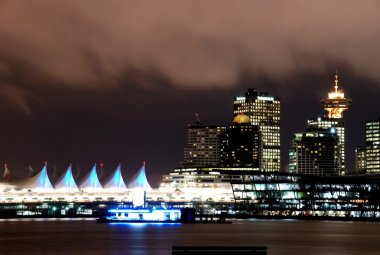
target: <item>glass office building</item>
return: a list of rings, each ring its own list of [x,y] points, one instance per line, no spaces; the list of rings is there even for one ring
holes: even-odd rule
[[[272,96],[267,93],[259,92],[254,89],[248,89],[244,96],[235,97],[234,102],[234,116],[241,114],[247,115],[250,119],[252,125],[258,125],[262,138],[262,151],[261,170],[270,172],[275,171],[280,171],[281,164],[280,159],[280,111],[281,109],[280,98]]]
[[[369,173],[380,173],[380,117],[376,120],[372,120],[366,121],[366,139],[365,144],[366,144],[365,148],[366,150],[365,155],[366,172]]]
[[[292,173],[299,173],[324,176],[327,175],[338,175],[340,168],[340,158],[339,160],[340,153],[338,139],[335,128],[325,129],[321,129],[309,128],[305,133],[296,133],[291,146],[289,168]]]

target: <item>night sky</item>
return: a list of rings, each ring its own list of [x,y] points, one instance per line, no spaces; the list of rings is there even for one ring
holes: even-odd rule
[[[204,124],[228,124],[232,122],[233,96],[244,95],[249,86],[282,98],[282,156],[283,170],[287,167],[287,154],[292,133],[305,130],[307,119],[324,115],[320,101],[332,88],[336,68],[340,75],[339,83],[353,103],[346,115],[348,169],[353,170],[353,147],[364,144],[364,125],[366,120],[380,116],[380,3],[376,1],[323,1],[316,3],[305,1],[146,1],[44,1],[0,0],[0,161],[8,164],[11,171],[20,176],[27,174],[29,164],[38,172],[46,159],[50,163],[49,175],[56,176],[73,162],[75,175],[83,176],[95,162],[104,162],[107,175],[121,161],[127,179],[137,171],[143,160],[147,161],[148,178],[154,186],[158,185],[161,175],[180,165],[187,136],[187,125],[193,121],[196,112]],[[57,171],[51,170],[55,164]]]

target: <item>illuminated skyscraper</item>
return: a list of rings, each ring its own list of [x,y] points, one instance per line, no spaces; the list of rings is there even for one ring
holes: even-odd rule
[[[262,136],[262,153],[261,170],[266,171],[280,171],[280,102],[280,98],[271,96],[267,93],[259,92],[254,89],[249,89],[244,96],[235,97],[234,104],[234,116],[241,114],[247,115],[250,119],[252,125],[256,125],[258,126]]]
[[[341,162],[340,163],[341,171],[340,169],[340,174],[344,175],[346,171],[345,166],[345,124],[343,114],[344,111],[348,109],[351,104],[351,99],[345,98],[343,90],[339,89],[338,84],[338,75],[336,72],[335,79],[335,83],[334,90],[328,94],[327,98],[321,100],[323,107],[326,112],[326,116],[324,118],[320,118],[312,119],[307,122],[309,127],[329,129],[329,128],[334,127],[337,133],[339,141],[340,155]]]
[[[325,118],[316,118],[308,120],[308,127],[311,128],[316,128],[329,129],[333,127],[335,128],[339,140],[340,156],[340,174],[344,175],[345,173],[345,134],[344,119],[334,119],[323,117]]]
[[[232,125],[226,127],[225,131],[221,134],[221,163],[222,167],[250,167],[260,169],[261,139],[261,135],[257,125],[251,125],[249,116],[244,115],[237,115],[234,119],[234,121]]]
[[[220,166],[221,156],[221,133],[226,128],[219,126],[205,126],[198,122],[194,125],[189,125],[188,130],[188,144],[184,152],[184,158],[183,167],[216,167]]]
[[[376,120],[374,120],[366,121],[366,138],[365,145],[366,143],[365,150],[366,150],[365,155],[366,159],[365,161],[367,173],[380,173],[380,117]]]
[[[329,162],[332,164],[327,172],[330,174],[337,174],[344,175],[346,170],[345,169],[345,127],[344,123],[343,112],[348,109],[351,104],[351,100],[346,98],[345,97],[343,91],[338,86],[338,74],[335,75],[335,83],[334,90],[328,94],[327,98],[321,100],[323,107],[326,112],[325,117],[321,118],[308,119],[307,130],[326,130],[326,134],[318,134],[319,138],[318,139],[326,140],[328,136],[327,132],[334,132],[338,143],[336,147],[339,153],[335,157],[334,161],[330,160],[324,162]],[[296,133],[289,154],[289,168],[291,172],[300,172],[299,167],[297,164],[297,142],[302,142],[306,133]],[[339,171],[335,171],[336,167],[339,167]],[[314,154],[318,151],[319,150],[314,150]],[[305,171],[312,171],[311,168]],[[327,174],[325,169],[323,174]],[[309,132],[308,136],[312,136]]]
[[[261,161],[261,134],[257,126],[251,125],[249,117],[245,115],[237,115],[234,120],[232,125],[224,126],[218,126],[214,125],[208,126],[202,125],[197,117],[196,124],[188,126],[188,144],[185,149],[183,166],[189,168],[206,168],[247,167],[259,169]]]
[[[322,128],[308,128],[306,132],[300,133],[296,133],[294,137],[289,156],[289,166],[290,172],[323,176],[338,175],[340,172],[340,154],[338,138],[335,128],[326,129]]]
[[[355,172],[358,174],[362,174],[366,173],[366,151],[365,147],[363,147],[359,146],[355,148]]]

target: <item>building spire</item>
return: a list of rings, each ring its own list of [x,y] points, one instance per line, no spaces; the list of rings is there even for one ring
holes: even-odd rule
[[[203,125],[202,124],[200,120],[199,114],[197,113],[195,113],[195,125],[199,126]]]
[[[336,69],[335,80],[335,93],[338,93],[338,79],[339,75],[338,77],[338,72]]]

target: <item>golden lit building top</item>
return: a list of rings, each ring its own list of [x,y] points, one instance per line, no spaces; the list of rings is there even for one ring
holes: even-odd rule
[[[242,114],[238,114],[238,115],[234,117],[233,122],[233,123],[242,124],[250,124],[251,122],[251,120],[249,116]]]
[[[351,104],[351,99],[346,99],[343,90],[339,89],[338,84],[338,75],[336,72],[335,79],[335,83],[334,90],[328,93],[328,98],[321,100],[321,104],[322,103],[325,110],[327,112],[328,118],[337,119],[339,119],[343,118],[343,112],[348,109]]]
[[[328,98],[331,99],[336,99],[340,98],[341,99],[346,99],[344,98],[344,94],[343,90],[339,90],[338,87],[338,75],[336,72],[335,78],[335,82],[334,91],[333,91],[329,93],[328,94]]]

